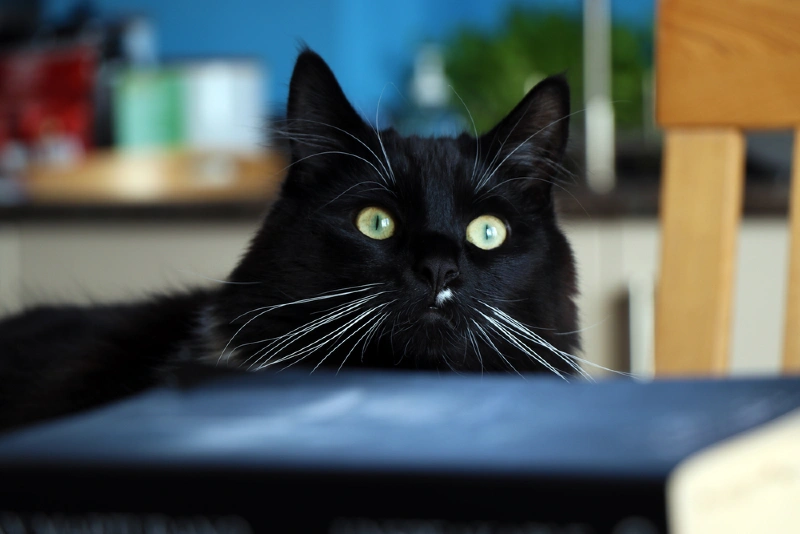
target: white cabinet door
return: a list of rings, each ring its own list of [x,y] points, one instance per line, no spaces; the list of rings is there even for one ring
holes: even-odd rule
[[[0,223],[0,317],[18,311],[22,305],[21,296],[20,245],[18,227],[14,224]]]

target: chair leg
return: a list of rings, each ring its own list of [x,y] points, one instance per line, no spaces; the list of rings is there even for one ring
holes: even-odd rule
[[[666,131],[660,212],[662,237],[660,271],[656,307],[656,333],[655,350],[657,375],[718,375],[727,373],[738,231],[741,215],[745,162],[745,141],[742,132],[731,128],[678,128]]]
[[[795,130],[793,155],[789,221],[790,241],[790,258],[784,334],[783,370],[789,373],[800,373],[800,130]]]

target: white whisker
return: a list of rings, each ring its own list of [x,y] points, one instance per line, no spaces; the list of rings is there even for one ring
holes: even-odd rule
[[[321,206],[317,211],[321,210],[345,195],[353,189],[360,186],[367,184],[375,184],[379,186],[379,187],[370,188],[363,191],[364,192],[368,191],[381,190],[387,191],[389,193],[393,196],[397,196],[394,192],[378,182],[372,181],[363,181],[351,186],[341,193],[332,199]]]
[[[457,97],[460,100],[466,111],[472,124],[474,134],[477,148],[476,155],[473,166],[473,171],[471,177],[471,181],[474,182],[477,171],[477,166],[480,156],[480,140],[474,120],[472,115],[466,104],[462,98],[457,92],[452,85],[449,85],[450,88]]]
[[[385,322],[392,314],[389,312],[385,312],[383,317],[378,321],[376,323],[376,327],[368,336],[365,340],[362,346],[361,357],[361,361],[363,362],[366,349],[372,341],[372,340],[380,328],[380,334],[378,334],[377,343],[379,344],[383,334],[383,330],[382,326]]]
[[[257,308],[244,313],[235,318],[231,323],[246,315],[258,311],[258,313],[243,324],[232,336],[221,352],[217,363],[219,364],[229,347],[238,334],[253,321],[268,312],[284,307],[344,296],[355,293],[367,291],[371,288],[378,285],[383,285],[380,283],[372,283],[341,290],[337,293],[328,292],[317,296],[285,303]]]
[[[481,374],[483,375],[484,371],[482,356],[476,339],[472,331],[469,329],[469,325],[467,323],[466,329],[467,335],[471,343],[472,347],[473,347],[478,358],[481,370]]]
[[[226,280],[217,279],[205,276],[193,271],[186,269],[177,269],[181,272],[202,278],[211,281],[224,284],[233,285],[255,285],[263,283],[261,282],[234,282]]]
[[[294,358],[301,357],[282,369],[284,370],[303,360],[311,353],[324,346],[330,341],[334,342],[340,339],[349,330],[370,314],[387,306],[389,303],[384,303],[363,312],[340,327],[335,331],[330,333],[302,348],[271,362],[267,362],[255,370],[259,370],[269,365],[273,365]],[[316,366],[312,369],[312,373],[336,350],[346,341],[358,332],[365,325],[361,325],[349,335],[343,339],[325,355]]]
[[[273,176],[279,176],[284,175],[284,172],[290,168],[308,159],[325,155],[335,154],[354,157],[364,162],[374,169],[379,177],[383,178],[383,176],[376,166],[366,159],[355,154],[339,150],[324,150],[326,151],[319,152],[300,158],[273,174]]]
[[[383,153],[386,164],[388,167],[391,178],[393,182],[396,182],[396,179],[383,142],[380,133],[379,114],[380,110],[380,106],[383,94],[385,90],[386,86],[384,86],[383,90],[382,90],[377,104],[375,126],[374,130],[379,141],[380,147]]]
[[[481,312],[478,312],[484,317],[495,330],[497,333],[502,334],[505,339],[525,354],[561,378],[566,380],[562,373],[556,369],[553,365],[548,362],[541,356],[523,343],[511,332],[501,324],[497,320],[486,315]]]
[[[514,319],[504,312],[481,301],[479,301],[493,311],[498,318],[502,320],[519,335],[553,352],[562,358],[573,369],[587,378],[591,380],[591,377],[570,359],[563,356],[573,356],[556,348],[543,338]],[[551,364],[545,360],[531,349],[527,349],[537,356],[535,359],[560,376],[560,373],[553,368]],[[495,322],[495,320],[484,315],[481,311],[476,310],[490,321]]]
[[[303,304],[314,301],[337,297],[368,290],[368,289],[379,285],[383,285],[383,283],[371,283],[323,292],[314,297],[306,298],[290,302],[267,306],[259,307],[243,313],[231,320],[229,325],[248,314],[264,310],[270,310],[297,304]]]
[[[487,343],[514,372],[524,379],[526,378],[510,363],[502,352],[496,346],[492,341],[489,335],[479,323],[473,319],[472,321],[473,323],[482,335],[483,338]]]
[[[349,136],[367,149],[381,166],[385,174],[380,175],[387,184],[388,182],[388,170],[375,152],[363,141],[351,133],[341,128],[326,123],[304,119],[293,119],[293,121],[299,121],[315,123],[324,126],[334,129]]]
[[[535,132],[520,143],[504,157],[491,173],[481,181],[477,189],[481,189],[485,184],[489,182],[494,175],[510,157],[535,136],[555,124],[561,121],[566,120],[578,113],[583,112],[581,111],[577,111],[555,120],[551,122],[551,123]]]
[[[591,218],[589,213],[580,202],[575,195],[562,185],[555,181],[537,177],[529,176],[519,177],[504,179],[502,182],[495,185],[481,194],[479,198],[484,198],[496,189],[510,182],[521,180],[526,180],[541,181],[550,184],[559,188],[567,194],[571,196],[588,217]]]
[[[231,355],[242,347],[252,345],[264,343],[268,343],[244,361],[239,364],[240,368],[253,358],[260,355],[274,350],[279,350],[284,346],[291,343],[304,334],[318,327],[328,323],[355,310],[360,306],[374,297],[363,297],[357,300],[338,305],[326,311],[327,313],[321,317],[297,327],[288,332],[272,338],[268,338],[240,344],[230,352]],[[276,348],[274,347],[279,343],[281,344]]]
[[[258,355],[258,359],[250,365],[249,369],[256,367],[260,368],[260,362],[265,359],[268,361],[281,350],[287,347],[305,335],[320,327],[330,323],[338,319],[357,312],[360,307],[367,302],[368,302],[387,292],[380,292],[336,307],[329,313],[305,324],[295,328],[291,331],[287,333],[277,337],[270,343],[252,355],[240,365],[245,364]]]
[[[484,302],[478,301],[492,310],[498,318],[503,319],[509,326],[514,327],[517,332],[530,340],[547,348],[559,356],[572,367],[577,369],[580,367],[575,365],[576,362],[623,376],[634,377],[632,374],[608,368],[572,354],[559,350],[539,335],[534,332],[531,328],[518,321],[499,309]],[[592,379],[583,369],[579,369],[581,373],[588,378]]]
[[[390,314],[389,312],[384,312],[379,318],[378,320],[374,321],[372,326],[368,329],[365,332],[353,345],[350,351],[348,352],[337,370],[336,375],[340,372],[350,355],[357,347],[360,342],[364,340],[362,347],[362,362],[365,349],[370,341],[371,337],[381,324]]]
[[[491,161],[490,161],[480,179],[478,184],[475,189],[476,193],[489,179],[485,177],[493,167],[497,159],[500,155],[506,143],[521,121],[527,115],[530,105],[524,111],[509,131],[506,136],[497,149]],[[492,141],[493,145],[496,138],[496,134]]]

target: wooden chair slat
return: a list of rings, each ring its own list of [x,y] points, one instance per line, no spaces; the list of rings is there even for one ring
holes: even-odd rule
[[[790,232],[790,248],[789,255],[790,259],[784,337],[783,369],[787,372],[800,372],[800,129],[795,131],[792,168],[792,180],[790,200],[789,228]]]
[[[727,371],[734,284],[735,256],[741,212],[745,162],[745,141],[742,132],[734,128],[674,128],[666,131],[661,197],[662,247],[658,290],[656,298],[656,375],[722,374]]]

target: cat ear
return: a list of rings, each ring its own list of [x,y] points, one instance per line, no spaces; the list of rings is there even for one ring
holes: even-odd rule
[[[531,89],[518,105],[490,131],[481,137],[480,144],[488,148],[488,162],[494,161],[493,166],[521,166],[530,173],[546,172],[553,173],[554,165],[561,161],[567,144],[569,127],[570,101],[568,84],[563,74],[546,78]]]
[[[291,79],[287,107],[287,123],[285,133],[289,139],[293,158],[296,161],[329,150],[341,150],[352,136],[358,137],[365,125],[344,94],[332,71],[319,55],[307,48],[299,54]]]

